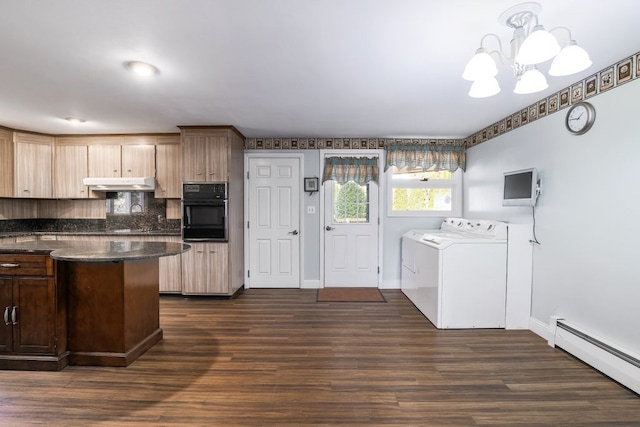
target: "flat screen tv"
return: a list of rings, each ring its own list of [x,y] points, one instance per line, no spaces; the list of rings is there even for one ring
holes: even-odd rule
[[[536,168],[530,168],[521,170],[504,173],[503,201],[502,206],[535,206],[539,190],[539,182]]]

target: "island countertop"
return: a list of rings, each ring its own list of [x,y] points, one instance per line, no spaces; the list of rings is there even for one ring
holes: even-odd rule
[[[71,241],[31,241],[27,242],[0,244],[0,252],[7,254],[15,253],[19,254],[32,253],[49,254],[52,259],[62,261],[89,262],[108,262],[127,261],[176,255],[188,251],[191,245],[174,242],[117,241],[97,242]]]

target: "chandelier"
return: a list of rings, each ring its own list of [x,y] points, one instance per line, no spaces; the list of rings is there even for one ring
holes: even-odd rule
[[[534,2],[527,2],[511,7],[499,16],[498,22],[513,29],[513,37],[510,43],[511,49],[510,55],[505,54],[499,37],[492,33],[484,35],[481,40],[480,47],[466,65],[462,78],[473,82],[468,95],[475,98],[491,97],[501,91],[498,81],[495,77],[498,73],[495,57],[504,65],[510,66],[517,80],[514,90],[515,94],[528,94],[538,92],[549,87],[544,74],[537,69],[537,65],[553,59],[548,72],[550,76],[566,76],[580,72],[588,68],[592,63],[587,52],[572,39],[570,30],[565,27],[557,27],[547,31],[538,23],[538,15],[541,10],[541,5]],[[498,50],[488,51],[485,47],[485,41],[497,39]],[[552,32],[567,34],[562,47]]]

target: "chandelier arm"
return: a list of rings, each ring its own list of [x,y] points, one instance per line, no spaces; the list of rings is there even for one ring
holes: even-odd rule
[[[494,50],[487,53],[492,54],[494,54],[495,53],[499,55],[501,63],[504,65],[505,61],[508,57],[506,54],[504,54],[502,43],[500,38],[497,34],[493,33],[489,33],[484,35],[481,39],[481,43],[480,44],[481,48],[484,48],[484,42],[487,37],[493,36],[497,42],[498,46],[498,50]]]
[[[493,51],[488,52],[488,54],[499,59],[500,64],[504,66],[508,66],[512,65],[510,60],[502,51],[498,50],[495,50]]]

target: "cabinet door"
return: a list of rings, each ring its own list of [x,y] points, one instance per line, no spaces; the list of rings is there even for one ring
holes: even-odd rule
[[[22,353],[53,353],[55,349],[55,286],[53,278],[45,277],[16,277],[14,281],[14,287],[13,302],[17,312],[16,318],[17,322],[14,326],[14,351]]]
[[[207,180],[206,168],[207,160],[206,161],[207,143],[208,137],[204,135],[192,135],[188,136],[183,136],[182,145],[183,180],[187,182],[203,182]]]
[[[0,323],[0,353],[13,352],[13,327],[10,316],[13,305],[12,288],[12,278],[0,277],[0,306],[1,314]]]
[[[159,260],[159,289],[160,293],[182,293],[182,262],[181,255],[171,256],[161,257]]]
[[[0,129],[0,197],[14,197],[14,155],[13,142],[12,138],[13,134],[10,130]]]
[[[207,141],[207,181],[228,181],[228,163],[229,149],[228,138],[225,136],[210,136]]]
[[[52,149],[51,145],[27,142],[15,142],[15,149],[16,160],[15,169],[15,197],[24,198],[52,198],[52,185],[51,181],[52,173]]]
[[[64,145],[56,147],[55,155],[54,192],[56,198],[88,198],[88,188],[82,182],[83,178],[88,177],[88,147],[85,145]]]
[[[155,145],[122,145],[122,177],[155,177],[156,170],[155,153]]]
[[[192,249],[182,255],[182,279],[183,294],[200,295],[221,294],[225,295],[229,293],[228,280],[228,257],[227,244],[205,243],[192,243]]]
[[[90,177],[121,177],[121,146],[113,144],[96,144],[88,146],[88,172]]]
[[[155,198],[181,198],[182,168],[182,163],[181,154],[182,150],[180,144],[163,144],[156,146],[156,155],[157,169],[156,178],[157,184],[155,194]]]

